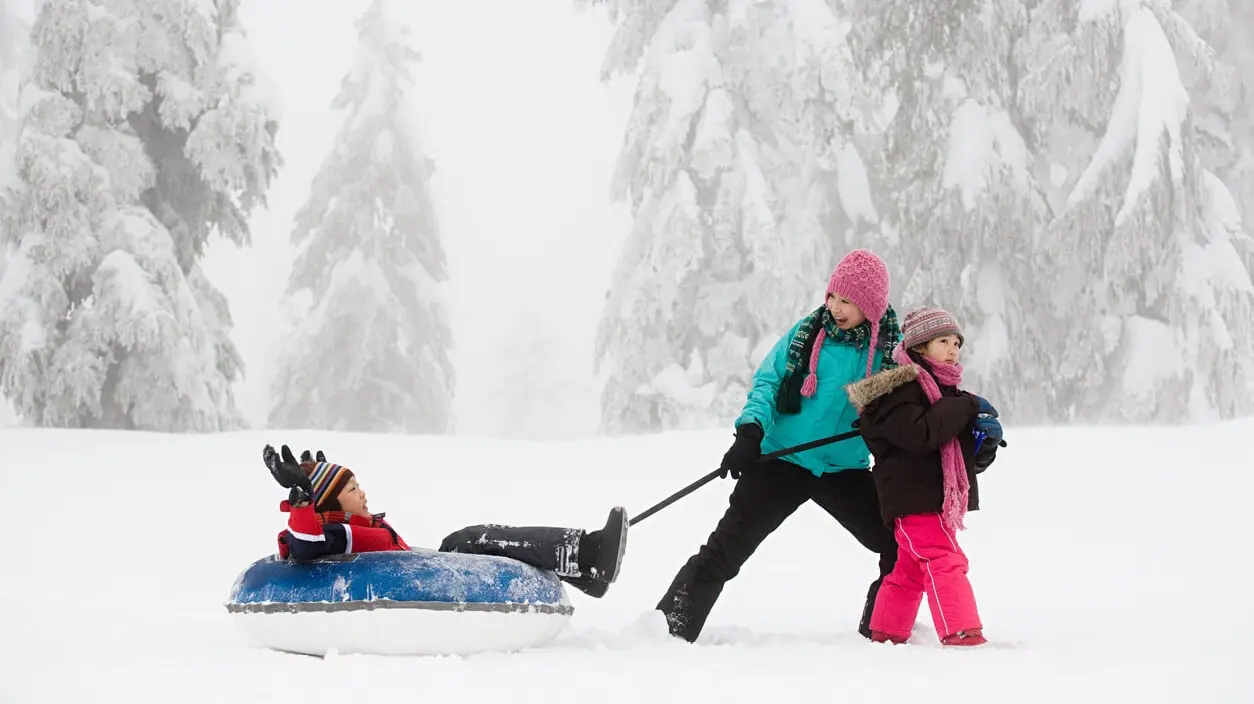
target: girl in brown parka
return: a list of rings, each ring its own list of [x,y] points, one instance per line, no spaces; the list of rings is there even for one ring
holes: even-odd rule
[[[968,560],[955,539],[966,510],[978,510],[977,474],[988,466],[1002,434],[994,407],[981,397],[959,390],[963,370],[958,361],[963,340],[957,321],[946,311],[926,308],[910,312],[903,323],[903,341],[894,354],[900,366],[847,387],[849,397],[860,412],[861,435],[875,458],[873,471],[883,518],[894,529],[899,555],[893,572],[884,580],[871,617],[872,641],[902,643],[909,638],[923,596],[926,592],[938,635],[945,645],[978,645],[985,642],[971,584],[967,580]]]

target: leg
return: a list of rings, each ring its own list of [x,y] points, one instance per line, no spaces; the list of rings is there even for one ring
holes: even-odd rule
[[[905,545],[905,537],[898,531],[897,536],[899,541],[898,556],[894,570],[883,579],[883,584],[876,599],[869,629],[876,634],[882,634],[891,640],[902,642],[908,639],[913,629],[924,594],[924,587],[920,567]]]
[[[546,527],[518,527],[489,524],[463,528],[445,537],[440,546],[440,551],[488,555],[511,558],[541,569],[552,571],[564,578],[574,578],[582,575],[578,562],[580,540],[586,536],[585,531],[577,529]]]
[[[592,531],[552,527],[516,527],[492,524],[467,527],[448,535],[441,544],[440,551],[493,555],[515,559],[539,568],[555,572],[565,582],[596,598],[604,596],[610,583],[615,581],[624,555],[628,524],[625,511],[619,506],[611,510],[604,528]]]
[[[732,579],[765,538],[772,532],[807,499],[814,477],[807,471],[782,460],[763,463],[741,474],[729,499],[729,507],[706,542],[681,569],[656,607],[666,615],[671,634],[692,642],[697,639],[726,582]]]
[[[923,587],[927,595],[933,619],[938,635],[942,640],[957,633],[982,628],[972,588],[967,578],[968,561],[954,537],[944,526],[939,514],[932,513],[907,516],[898,519],[898,531],[904,538],[904,546],[919,565]]]
[[[831,515],[865,547],[879,556],[879,577],[869,587],[858,629],[864,637],[870,637],[870,621],[877,594],[886,575],[892,572],[897,559],[898,549],[892,531],[885,525],[880,513],[878,494],[870,471],[858,470],[847,470],[824,475],[819,478],[812,497],[816,503]]]

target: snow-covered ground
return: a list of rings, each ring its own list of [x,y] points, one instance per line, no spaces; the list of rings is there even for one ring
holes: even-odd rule
[[[730,482],[709,486],[633,529],[621,579],[599,603],[571,589],[576,611],[571,630],[551,646],[520,653],[457,658],[334,656],[325,660],[260,650],[245,640],[222,606],[237,572],[268,551],[284,522],[276,507],[283,494],[258,459],[264,442],[317,446],[356,470],[372,501],[410,542],[431,546],[459,526],[486,521],[599,526],[615,502],[637,513],[715,466],[730,437],[726,431],[548,444],[481,440],[268,432],[191,436],[16,429],[0,431],[0,490],[6,502],[6,554],[0,574],[0,702],[275,702],[298,701],[627,703],[652,702],[880,701],[1047,702],[1254,702],[1254,608],[1249,597],[1247,524],[1254,487],[1253,420],[1190,428],[1009,429],[1010,446],[980,484],[985,510],[972,515],[962,536],[987,633],[998,645],[980,650],[949,651],[936,645],[924,607],[912,646],[871,646],[853,630],[874,560],[817,508],[809,504],[766,543],[724,594],[699,645],[665,638],[650,610],[683,560],[704,540],[724,506]]]

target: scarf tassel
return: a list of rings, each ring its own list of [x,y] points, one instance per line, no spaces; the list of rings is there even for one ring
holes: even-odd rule
[[[805,378],[801,391],[802,395],[808,398],[813,397],[817,389],[817,377],[814,372],[810,372]]]

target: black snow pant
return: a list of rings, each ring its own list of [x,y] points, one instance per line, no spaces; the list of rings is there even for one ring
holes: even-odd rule
[[[881,518],[877,492],[870,471],[846,470],[817,477],[807,470],[782,460],[761,462],[741,474],[729,499],[729,507],[704,546],[682,567],[656,608],[665,614],[671,634],[692,642],[697,639],[726,582],[734,578],[759,545],[805,502],[811,499],[830,514],[864,546],[879,555],[879,577],[869,587],[858,631],[869,638],[869,622],[876,595],[883,578],[893,570],[897,555],[897,547],[893,533]]]
[[[564,581],[580,588],[592,583],[592,578],[585,575],[580,563],[581,544],[588,533],[581,529],[553,527],[521,527],[489,524],[465,527],[444,537],[439,551],[487,555],[511,558],[544,570],[553,571]],[[587,554],[585,558],[595,557]]]

